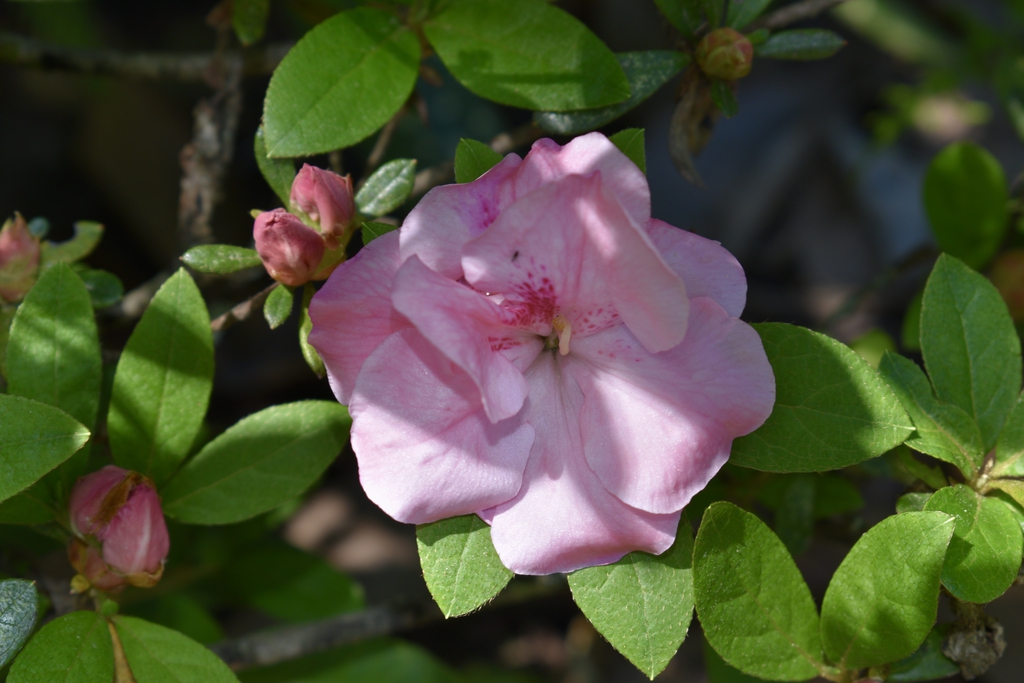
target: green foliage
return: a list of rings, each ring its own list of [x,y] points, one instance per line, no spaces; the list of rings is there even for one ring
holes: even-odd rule
[[[741,29],[758,17],[770,4],[772,0],[733,0],[729,3],[726,23],[728,26],[736,29]]]
[[[908,683],[916,681],[930,681],[949,677],[960,673],[960,667],[945,656],[942,651],[942,645],[948,630],[948,625],[937,625],[929,633],[926,639],[914,653],[908,657],[890,664],[888,680],[897,683]]]
[[[247,519],[284,503],[306,490],[322,473],[347,443],[350,420],[346,408],[332,401],[302,401],[270,407],[243,419],[209,443],[179,471],[161,492],[165,513],[183,522],[195,524],[229,524]]]
[[[262,265],[262,261],[255,249],[241,247],[229,245],[213,244],[195,246],[186,251],[181,260],[187,265],[198,272],[220,274],[227,274]]]
[[[7,679],[8,683],[94,683],[113,680],[114,666],[111,640],[106,621],[96,612],[75,611],[58,618],[45,625],[28,643],[12,665]],[[147,683],[141,679],[137,683]]]
[[[974,418],[981,432],[986,452],[994,446],[1004,421],[1013,407],[1021,388],[1021,351],[1020,342],[1001,296],[988,280],[955,258],[943,254],[939,258],[928,280],[923,298],[921,318],[921,347],[927,371],[939,399],[958,406]]]
[[[280,284],[271,291],[264,303],[263,312],[266,320],[271,329],[275,329],[284,323],[288,318],[292,311],[294,300],[294,294],[291,288]]]
[[[356,206],[361,213],[374,217],[382,216],[394,210],[407,200],[412,191],[415,177],[416,161],[412,159],[395,159],[385,164],[374,172],[366,181],[355,197]]]
[[[848,347],[832,339],[804,328],[780,323],[754,324],[761,337],[776,378],[776,403],[770,417],[758,430],[734,441],[730,463],[765,471],[788,472],[822,471],[841,468],[878,456],[903,442],[912,432],[911,422],[890,389],[873,368]]]
[[[504,158],[484,143],[473,139],[461,138],[455,152],[454,167],[455,178],[457,183],[464,183],[474,181]]]
[[[283,207],[289,207],[291,187],[296,175],[295,165],[293,160],[289,158],[281,159],[268,156],[264,126],[260,125],[254,138],[254,155],[259,169],[265,180],[281,201]]]
[[[5,667],[19,651],[31,634],[36,622],[37,614],[37,595],[33,581],[12,579],[0,582],[0,668]]]
[[[792,477],[775,512],[775,531],[790,553],[795,556],[803,553],[810,544],[814,527],[814,510],[817,497],[816,478],[808,473]]]
[[[763,58],[790,60],[817,60],[826,58],[833,55],[847,43],[839,34],[823,29],[794,29],[779,32],[774,34],[763,43],[755,47],[755,56]]]
[[[158,596],[154,599],[138,603],[132,603],[127,610],[129,616],[136,616],[177,631],[197,642],[205,644],[216,642],[224,638],[223,630],[206,608],[196,600],[183,592],[176,592]]]
[[[731,85],[724,81],[716,80],[712,82],[710,91],[712,99],[715,104],[725,117],[730,118],[738,113],[738,103]]]
[[[535,112],[533,120],[542,130],[561,135],[575,135],[599,128],[612,121],[639,105],[677,74],[690,62],[690,57],[684,53],[675,51],[645,51],[621,53],[616,55],[630,86],[631,94],[627,99],[619,103],[600,108],[561,112],[547,111]]]
[[[41,242],[40,267],[44,270],[57,262],[70,263],[77,262],[92,253],[101,239],[104,231],[103,225],[89,221],[79,221],[74,224],[74,238],[61,243],[56,243],[45,241]]]
[[[309,313],[309,304],[316,291],[311,283],[305,283],[300,311],[299,336],[300,349],[307,364],[317,376],[323,378],[326,374],[326,368],[317,351],[308,342],[308,336],[312,329],[312,323]]]
[[[728,665],[714,650],[704,638],[702,651],[708,683],[763,683],[764,679],[757,677],[750,676]]]
[[[920,351],[920,327],[921,309],[924,292],[922,288],[911,300],[907,307],[901,329],[901,335],[900,342],[904,349],[911,351]]]
[[[508,105],[534,110],[563,111],[604,107],[626,100],[631,94],[629,82],[614,55],[590,30],[569,14],[540,0],[451,0],[442,11],[424,24],[424,32],[441,59],[455,78],[477,95]]]
[[[124,292],[123,285],[118,277],[107,271],[82,267],[76,268],[76,272],[83,282],[88,292],[93,308],[99,310],[113,305],[122,299]]]
[[[632,552],[613,564],[586,568],[571,573],[568,578],[574,600],[596,629],[622,654],[652,679],[664,669],[685,638],[693,614],[694,588],[692,563],[693,553],[693,539],[690,524],[683,516],[673,546],[659,557],[641,552]]]
[[[446,618],[464,615],[475,610],[492,599],[507,585],[513,575],[501,562],[491,542],[490,527],[474,513],[417,526],[417,543],[421,566],[427,587]]]
[[[1018,399],[1004,424],[996,445],[995,454],[996,463],[992,475],[998,477],[1024,477],[1024,395]]]
[[[203,683],[237,683],[237,679],[224,662],[205,647],[176,631],[132,617],[115,616],[113,620],[127,659],[137,683],[191,683],[199,681]],[[97,676],[93,681],[102,680]]]
[[[7,394],[0,394],[0,502],[5,500],[30,486],[47,473],[69,458],[83,446],[90,437],[90,431],[65,412],[43,403]]]
[[[684,36],[689,37],[698,29],[703,19],[702,0],[653,0],[665,16]]]
[[[864,501],[856,485],[844,477],[828,474],[795,474],[793,475],[775,475],[764,484],[758,492],[757,499],[770,510],[776,511],[785,504],[787,493],[797,480],[812,482],[814,494],[812,514],[815,520],[857,511],[864,506]]]
[[[1000,245],[1006,230],[1008,215],[1007,205],[1008,193],[1004,172],[998,161],[986,150],[971,142],[959,142],[948,146],[933,159],[925,175],[923,193],[924,204],[930,223],[942,250],[974,268],[979,268],[989,261]]]
[[[896,354],[886,352],[879,369],[911,418],[916,430],[905,442],[907,446],[954,465],[968,478],[973,478],[984,457],[985,451],[980,432],[972,417],[956,406],[936,399],[926,375],[914,362]]]
[[[707,640],[727,663],[747,674],[774,680],[808,680],[823,670],[817,612],[808,587],[782,542],[755,516],[729,503],[717,501],[706,510],[695,542],[693,564],[696,609]]]
[[[236,36],[243,45],[250,45],[260,40],[264,34],[270,7],[270,0],[232,0],[232,23]]]
[[[636,164],[639,169],[646,174],[645,133],[643,129],[635,128],[630,128],[618,132],[609,137],[609,140],[632,161]]]
[[[821,622],[821,639],[828,657],[841,667],[854,669],[886,663],[911,655],[924,640],[936,619],[940,576],[945,552],[954,528],[953,517],[939,512],[908,512],[887,518],[864,534],[853,547],[833,576],[822,603]]]
[[[118,363],[113,385],[108,420],[110,443],[114,463],[149,476],[160,486],[186,457],[204,420],[211,390],[213,373],[213,347],[209,316],[204,302],[193,279],[181,268],[160,288],[131,335]]]
[[[362,239],[364,246],[381,235],[397,230],[399,226],[386,223],[367,221],[362,223],[361,231]]]
[[[239,602],[285,621],[300,622],[325,618],[364,607],[363,591],[355,581],[331,567],[322,559],[277,540],[267,540],[234,559],[226,572],[225,578],[230,591]]]
[[[47,486],[45,481],[39,481],[24,491],[0,503],[0,524],[20,524],[33,525],[44,524],[54,519],[56,512],[53,500],[54,497]]]
[[[957,485],[938,490],[925,504],[924,510],[945,512],[956,519],[954,534],[946,553],[942,573],[942,583],[953,596],[963,601],[977,603],[987,603],[1002,595],[1011,584],[1020,569],[1024,541],[1021,530],[1013,516],[1003,503],[979,495],[967,486]]]
[[[264,120],[267,153],[273,157],[299,156],[325,152],[353,145],[376,131],[396,113],[411,94],[419,69],[420,45],[415,34],[394,16],[380,9],[362,7],[336,14],[313,28],[291,49],[272,76],[265,99]],[[271,183],[275,190],[281,193],[277,184]]]
[[[927,502],[933,494],[931,493],[919,493],[911,492],[900,496],[896,503],[896,510],[899,515],[908,512],[918,512],[924,510]]]
[[[936,490],[947,486],[949,482],[946,476],[938,466],[932,467],[925,464],[913,456],[909,449],[903,445],[895,449],[897,465],[912,477],[919,479],[927,485]]]

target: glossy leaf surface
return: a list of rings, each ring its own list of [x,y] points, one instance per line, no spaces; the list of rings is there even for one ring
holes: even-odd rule
[[[0,669],[6,666],[19,651],[31,634],[37,618],[37,593],[33,582],[19,579],[0,581]]]
[[[293,307],[294,297],[292,289],[284,285],[280,285],[271,291],[264,303],[263,311],[264,317],[271,329],[275,329],[284,323],[290,315]]]
[[[228,245],[214,244],[210,245],[201,245],[190,248],[181,258],[184,263],[195,270],[203,273],[226,274],[262,265],[262,261],[255,249]]]
[[[416,161],[412,159],[395,159],[383,165],[372,174],[355,196],[355,203],[360,212],[366,215],[375,217],[387,214],[405,202],[412,191],[415,177]]]

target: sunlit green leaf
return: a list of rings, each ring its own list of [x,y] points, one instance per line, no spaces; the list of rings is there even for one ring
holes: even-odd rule
[[[284,323],[290,315],[293,307],[294,299],[293,290],[289,287],[283,285],[279,285],[271,291],[264,303],[263,312],[266,320],[271,329],[275,329]]]
[[[176,631],[132,617],[116,615],[113,619],[128,662],[138,683],[237,683],[237,679],[225,663],[205,647]],[[102,679],[91,679],[97,682]]]
[[[461,138],[457,147],[454,162],[454,170],[457,183],[470,182],[478,178],[491,168],[501,161],[503,157],[482,142],[473,139]]]
[[[75,233],[73,238],[64,242],[56,243],[45,241],[41,242],[40,267],[44,269],[58,262],[71,263],[78,261],[91,254],[98,244],[104,233],[104,228],[101,224],[89,221],[80,221],[75,223],[74,228]]]
[[[384,215],[395,209],[407,200],[413,188],[415,176],[416,163],[415,159],[395,159],[385,164],[371,175],[355,196],[355,203],[361,213],[375,217]]]
[[[7,679],[8,683],[92,683],[112,681],[114,672],[114,666],[111,639],[106,622],[98,613],[89,611],[75,611],[58,618],[45,625],[27,644],[12,665]]]
[[[213,244],[209,245],[200,245],[191,248],[180,258],[185,264],[197,271],[207,273],[226,274],[253,267],[260,266],[262,262],[257,252],[253,249],[229,245]]]
[[[998,439],[995,452],[996,463],[991,476],[998,477],[1024,477],[1024,396],[1018,398],[1004,424]]]

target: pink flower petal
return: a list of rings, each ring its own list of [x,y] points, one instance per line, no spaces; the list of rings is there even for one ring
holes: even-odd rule
[[[416,256],[412,256],[401,267],[395,278],[392,300],[396,310],[405,315],[436,348],[465,371],[478,387],[486,414],[494,424],[518,413],[528,392],[527,384],[520,370],[503,355],[497,352],[502,345],[521,336],[521,332],[510,328],[503,319],[505,312],[481,294],[464,285],[439,275],[428,268]]]
[[[605,136],[595,132],[575,138],[563,147],[548,138],[536,141],[516,175],[515,184],[515,196],[521,197],[565,176],[572,174],[588,176],[596,171],[600,173],[606,186],[617,198],[635,223],[640,226],[646,226],[650,217],[650,192],[647,180],[642,171]]]
[[[572,571],[583,567],[611,563],[635,549],[660,554],[670,547],[675,537],[680,514],[655,515],[628,506],[609,493],[586,463],[577,418],[583,398],[579,388],[564,372],[573,361],[557,358],[551,353],[539,357],[528,373],[531,389],[525,412],[536,433],[521,490],[512,500],[480,513],[492,525],[491,534],[495,548],[504,565],[517,574],[536,575]]]
[[[481,407],[479,392],[471,379],[414,330],[403,330],[391,336],[367,359],[357,381],[350,408],[353,419],[351,443],[358,459],[360,481],[369,498],[397,521],[417,524],[469,513],[504,502],[518,492],[535,431],[518,416],[492,425]]]
[[[393,231],[373,240],[352,259],[341,264],[310,302],[310,315],[313,325],[308,339],[324,361],[332,389],[340,403],[348,405],[360,367],[373,350],[393,332],[411,326],[391,305],[391,292],[394,276],[399,266],[399,235]]]
[[[96,534],[99,529],[93,520],[99,513],[104,500],[107,495],[114,487],[123,482],[130,472],[122,468],[112,465],[108,465],[96,471],[79,478],[72,490],[68,503],[71,526],[73,531],[80,535]]]
[[[145,484],[141,484],[133,489],[125,505],[120,509],[103,534],[103,557],[109,566],[122,574],[151,573],[158,569],[169,551],[169,537],[157,492]]]
[[[775,396],[774,377],[758,334],[748,325],[730,316],[713,300],[703,297],[692,300],[689,330],[681,345],[662,353],[650,355],[627,330],[620,326],[581,340],[572,352],[579,360],[570,370],[585,396],[579,418],[588,462],[607,490],[627,504],[656,514],[680,510],[700,491],[727,460],[733,439],[759,427],[771,412]]]
[[[431,269],[455,281],[462,276],[460,253],[463,244],[486,230],[504,208],[514,200],[513,187],[509,181],[522,161],[516,154],[510,154],[477,180],[468,183],[446,185],[433,188],[424,196],[403,221],[401,233],[401,261],[415,254]]]
[[[683,280],[690,298],[711,297],[732,317],[739,317],[745,307],[747,284],[742,267],[734,256],[717,242],[678,228],[657,219],[651,219],[647,233],[665,261]]]
[[[615,197],[602,187],[602,177],[598,173],[585,177],[571,174],[549,184],[509,206],[486,232],[463,247],[463,267],[467,280],[481,291],[498,292],[519,305],[521,324],[546,335],[551,327],[544,328],[556,312],[568,317],[577,338],[607,327],[618,315],[650,351],[657,352],[676,346],[685,335],[688,313],[688,300],[684,282],[662,259],[644,231],[630,220]]]

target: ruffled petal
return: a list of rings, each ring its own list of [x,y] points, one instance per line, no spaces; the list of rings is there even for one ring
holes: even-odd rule
[[[689,331],[680,346],[659,354],[649,354],[627,330],[620,326],[583,340],[572,350],[578,361],[570,366],[571,375],[579,384],[585,397],[579,416],[587,462],[608,490],[627,504],[655,514],[681,510],[727,461],[733,439],[759,427],[771,413],[775,397],[774,377],[758,334],[748,325],[730,316],[712,299],[703,297],[692,300]]]
[[[730,316],[739,317],[745,307],[747,284],[743,269],[737,259],[719,243],[673,226],[657,219],[652,219],[648,227],[648,234],[664,260],[684,281],[688,295],[692,298],[709,297],[715,300]]]
[[[587,176],[596,171],[600,172],[605,184],[621,203],[634,222],[640,226],[646,226],[650,217],[650,192],[647,179],[643,172],[603,134],[595,132],[575,138],[563,147],[548,138],[536,141],[516,175],[515,192],[517,197],[521,197],[549,183],[571,174]]]
[[[391,336],[367,359],[357,381],[350,408],[353,419],[351,442],[357,457],[361,483],[368,497],[395,520],[417,524],[469,513],[507,501],[519,490],[535,431],[518,416],[493,425],[483,412],[477,387],[465,373],[438,352],[424,337],[414,330],[404,330]]]
[[[309,311],[313,326],[308,339],[324,361],[331,387],[340,403],[348,405],[361,366],[367,357],[391,334],[410,325],[391,305],[391,289],[399,264],[399,235],[393,232],[373,240],[352,259],[341,264],[312,299]]]
[[[562,373],[569,359],[557,359],[551,353],[540,356],[527,373],[531,388],[524,418],[537,430],[521,491],[511,500],[479,514],[492,525],[491,533],[493,544],[504,565],[517,574],[538,575],[572,571],[583,567],[610,563],[637,549],[660,555],[673,543],[680,514],[655,515],[630,507],[609,493],[586,463],[577,418],[583,397],[575,382]]]
[[[469,183],[445,185],[431,189],[408,214],[402,224],[400,253],[402,261],[416,254],[429,268],[454,280],[462,277],[460,255],[463,244],[487,229],[503,209],[514,201],[514,189],[510,180],[522,161],[516,154],[510,154],[478,179]]]
[[[568,319],[577,338],[611,326],[619,316],[652,353],[678,345],[685,333],[688,316],[688,299],[684,281],[665,263],[644,230],[631,221],[614,195],[604,187],[602,175],[595,173],[590,176],[569,175],[548,184],[510,205],[485,233],[464,245],[462,264],[467,280],[479,290],[504,294],[507,306],[517,309],[522,325],[545,335],[551,328],[542,329],[557,312]]]
[[[503,319],[504,311],[477,291],[430,271],[415,255],[403,264],[396,276],[392,296],[393,303],[439,351],[465,371],[478,387],[485,412],[494,423],[518,414],[529,390],[520,370],[498,350],[521,341],[523,333],[507,325]]]

